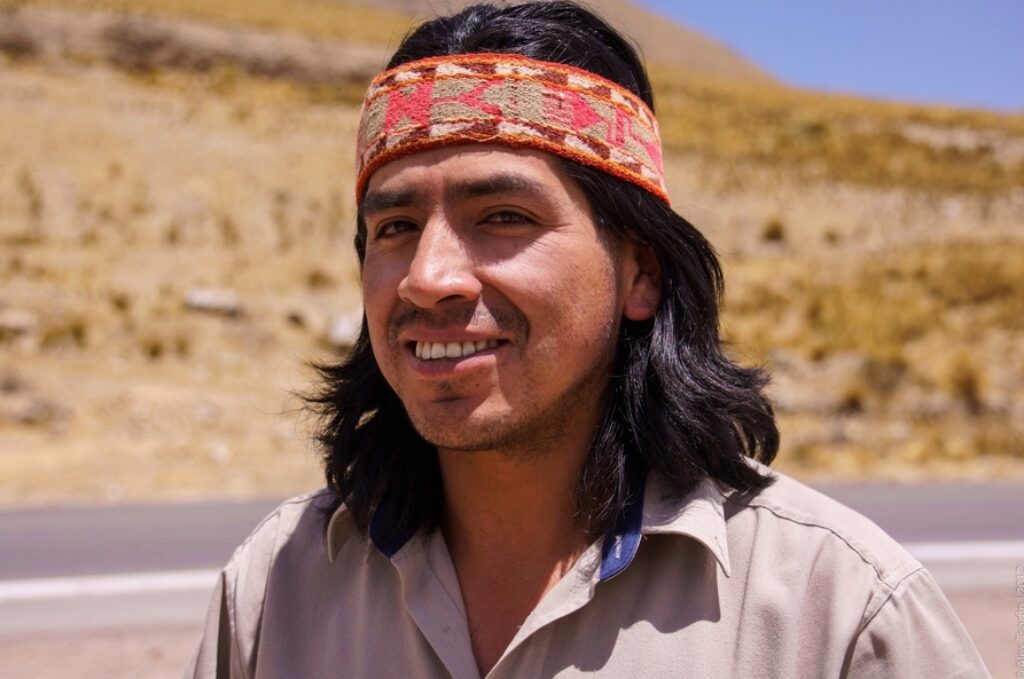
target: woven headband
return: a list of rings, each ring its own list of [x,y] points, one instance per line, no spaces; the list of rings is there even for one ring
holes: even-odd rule
[[[585,70],[509,54],[473,54],[426,58],[380,73],[371,83],[363,104],[358,138],[356,198],[360,198],[368,178],[384,163],[425,150],[464,143],[485,143],[534,148],[577,161],[644,188],[668,203],[657,123],[651,110],[636,96],[619,85]]]

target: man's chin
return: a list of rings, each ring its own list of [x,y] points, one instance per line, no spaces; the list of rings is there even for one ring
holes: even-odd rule
[[[502,446],[502,436],[496,436],[495,432],[481,431],[474,427],[440,427],[434,426],[427,429],[417,427],[417,431],[423,439],[438,449],[466,452],[478,452],[492,450]]]
[[[467,452],[491,451],[505,447],[514,442],[509,441],[512,428],[500,417],[490,418],[472,412],[462,417],[458,417],[450,411],[440,418],[435,414],[411,418],[414,426],[423,439],[438,449]]]

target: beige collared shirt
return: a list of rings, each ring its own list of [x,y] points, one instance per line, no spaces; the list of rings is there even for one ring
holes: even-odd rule
[[[941,678],[989,676],[977,652],[931,575],[867,518],[780,474],[776,483],[754,497],[723,494],[709,481],[682,500],[669,498],[656,477],[649,480],[643,499],[606,540],[592,545],[530,614],[488,677],[652,677],[820,679],[834,677]],[[440,534],[413,537],[388,557],[356,532],[344,508],[334,514],[325,532],[326,491],[287,501],[257,527],[225,567],[213,597],[202,642],[189,676],[234,678],[401,677],[478,678],[457,577]]]

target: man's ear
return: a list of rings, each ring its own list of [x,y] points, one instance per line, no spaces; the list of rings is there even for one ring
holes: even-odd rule
[[[650,246],[627,240],[624,246],[624,257],[623,268],[625,289],[623,311],[624,318],[635,321],[644,321],[654,317],[662,298],[662,283],[661,268],[656,255]]]

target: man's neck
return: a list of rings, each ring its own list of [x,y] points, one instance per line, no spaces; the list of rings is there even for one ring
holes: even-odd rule
[[[518,552],[534,554],[534,559],[554,558],[576,551],[576,544],[584,540],[585,531],[576,518],[576,488],[583,461],[547,456],[524,460],[510,458],[497,453],[442,452],[440,456],[445,495],[444,532],[450,551],[475,559],[495,559]]]
[[[577,518],[575,493],[579,474],[587,449],[573,455],[549,455],[515,458],[494,452],[474,453],[439,451],[445,494],[445,509],[442,528],[463,595],[476,659],[482,676],[493,666],[525,619],[543,597],[573,565],[587,545],[587,533]]]

